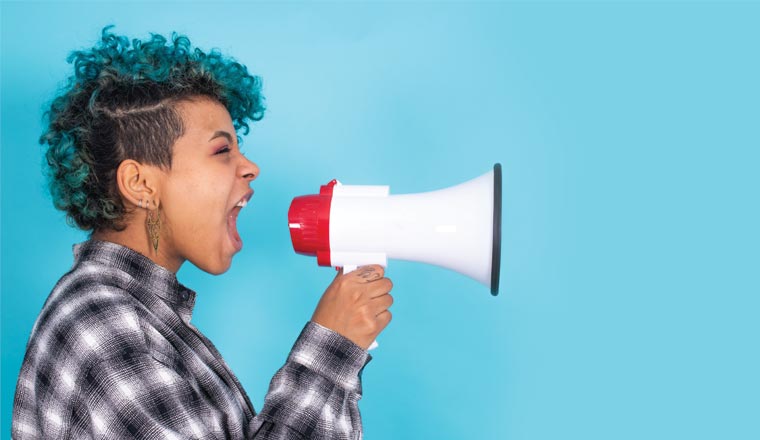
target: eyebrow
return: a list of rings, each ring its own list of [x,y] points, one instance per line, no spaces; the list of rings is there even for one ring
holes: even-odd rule
[[[231,143],[233,142],[231,134],[225,131],[219,130],[218,132],[217,130],[209,140],[209,142],[214,139],[220,137],[224,137]]]

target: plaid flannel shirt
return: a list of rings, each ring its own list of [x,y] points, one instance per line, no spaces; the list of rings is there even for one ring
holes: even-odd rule
[[[60,279],[45,303],[31,334],[18,380],[13,410],[12,437],[18,439],[56,438],[225,439],[360,439],[361,421],[357,402],[361,397],[361,372],[372,356],[346,338],[315,323],[307,322],[282,368],[274,375],[261,412],[257,414],[244,390],[213,344],[190,323],[196,293],[177,282],[176,275],[135,251],[110,242],[91,240],[74,246],[75,261],[71,270]]]

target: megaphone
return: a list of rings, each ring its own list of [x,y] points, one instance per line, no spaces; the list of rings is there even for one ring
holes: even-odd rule
[[[362,265],[379,264],[387,268],[387,259],[395,259],[422,262],[450,269],[468,276],[489,287],[492,295],[498,295],[500,268],[502,185],[501,164],[496,163],[492,171],[458,185],[430,192],[396,195],[390,195],[389,186],[365,185],[344,185],[335,180],[321,186],[319,194],[294,197],[288,212],[289,229],[295,253],[316,257],[320,266],[344,267],[344,274]]]

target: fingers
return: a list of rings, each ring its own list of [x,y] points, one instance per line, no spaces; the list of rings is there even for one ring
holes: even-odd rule
[[[392,319],[392,313],[388,310],[384,310],[384,311],[377,315],[376,317],[376,321],[378,325],[381,329],[385,329]]]
[[[387,309],[393,304],[393,297],[389,294],[384,294],[384,295],[374,298],[368,303],[364,311],[365,320],[375,337],[378,334],[386,328],[390,322],[392,317],[391,312]]]
[[[373,299],[377,297],[388,294],[393,288],[393,284],[391,280],[387,278],[381,278],[381,279],[373,281],[371,285],[371,289],[367,293],[370,299]]]
[[[372,310],[375,316],[378,316],[384,312],[393,304],[394,300],[390,294],[387,293],[380,296],[370,299],[369,304],[370,310]]]
[[[366,266],[362,266],[358,268],[350,274],[366,282],[372,282],[383,278],[384,274],[384,268],[379,265],[368,265]]]
[[[312,317],[313,321],[333,330],[344,336],[364,348],[369,347],[371,343],[389,323],[392,317],[388,309],[395,301],[389,293],[393,287],[393,283],[389,279],[384,277],[385,271],[381,265],[365,265],[347,274],[342,267],[336,268],[337,273],[335,278],[323,295]]]

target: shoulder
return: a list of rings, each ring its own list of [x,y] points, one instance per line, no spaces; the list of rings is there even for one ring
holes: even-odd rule
[[[22,412],[27,408],[56,408],[62,401],[73,402],[72,398],[86,372],[93,366],[105,360],[148,350],[138,313],[138,302],[130,293],[130,286],[133,280],[102,265],[88,263],[75,265],[73,269],[62,277],[51,292],[38,317],[30,336],[18,380],[15,406]]]
[[[22,437],[23,429],[32,429],[52,437],[64,436],[63,432],[74,425],[77,405],[81,402],[79,390],[89,370],[107,360],[146,351],[146,339],[140,323],[136,299],[129,293],[130,279],[96,264],[78,264],[61,278],[50,294],[33,328],[19,375],[14,402],[14,434]]]
[[[114,271],[103,265],[88,262],[77,265],[58,282],[45,304],[36,322],[29,341],[28,353],[43,355],[50,362],[81,365],[97,363],[101,360],[120,355],[125,350],[145,350],[146,343],[138,312],[138,302],[130,292],[130,286],[134,281],[125,272]]]

